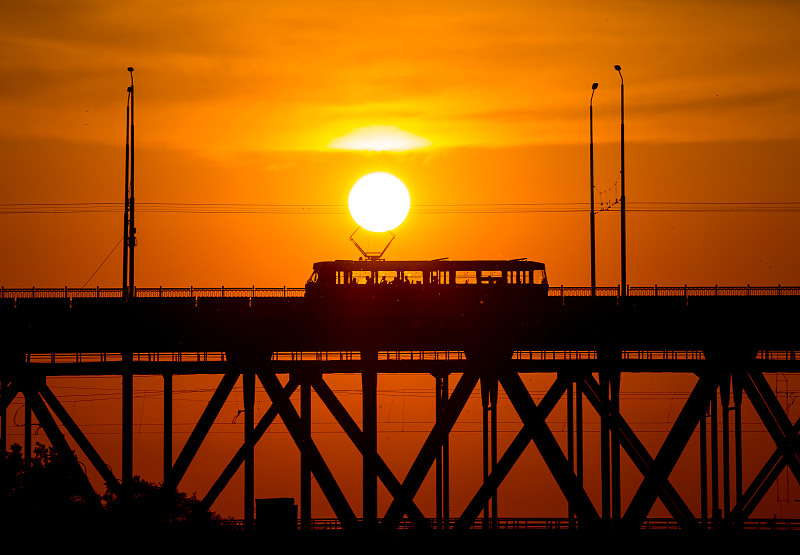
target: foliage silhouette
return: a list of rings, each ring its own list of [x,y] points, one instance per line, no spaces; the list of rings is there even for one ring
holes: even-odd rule
[[[203,510],[196,496],[165,488],[162,484],[155,484],[135,475],[127,495],[127,502],[112,493],[108,487],[102,496],[95,493],[87,494],[86,478],[72,451],[63,454],[54,448],[37,442],[30,461],[25,461],[21,446],[15,443],[2,456],[0,467],[0,526],[7,527],[29,528],[34,527],[89,528],[101,526],[108,529],[135,526],[175,530],[208,531],[225,528],[227,520],[208,510]]]

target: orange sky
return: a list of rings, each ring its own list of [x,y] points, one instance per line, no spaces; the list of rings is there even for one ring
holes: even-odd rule
[[[588,202],[588,107],[592,81],[601,83],[594,97],[596,189],[610,189],[619,176],[619,77],[611,66],[621,64],[625,81],[629,283],[636,285],[800,284],[800,258],[792,240],[800,234],[800,219],[783,204],[778,212],[710,211],[634,211],[648,203],[704,202],[799,203],[797,154],[800,149],[800,5],[791,1],[572,2],[563,4],[533,1],[322,1],[64,2],[42,1],[4,3],[0,11],[0,284],[5,287],[120,286],[121,249],[89,280],[122,235],[126,66],[135,66],[137,202],[316,204],[344,205],[351,185],[368,171],[392,171],[409,186],[413,206],[387,256],[391,258],[527,258],[545,262],[552,285],[589,285],[588,212],[454,213],[448,207],[424,211],[419,205]],[[346,211],[260,214],[156,213],[141,207],[138,215],[137,284],[143,286],[302,286],[314,261],[358,256],[347,238],[356,226]],[[431,145],[404,153],[331,150],[331,142],[363,126],[392,126],[423,138]],[[598,214],[598,285],[619,283],[619,214],[612,211]],[[13,214],[9,203],[72,203],[119,202],[119,211],[69,214]]]
[[[136,189],[138,202],[175,202],[345,204],[350,186],[366,171],[392,170],[408,184],[414,204],[588,202],[588,105],[591,82],[601,83],[594,100],[597,190],[611,188],[619,173],[619,78],[611,65],[621,63],[626,83],[627,197],[631,211],[644,202],[797,202],[795,154],[800,136],[798,28],[800,9],[790,2],[772,2],[570,3],[569,9],[536,2],[431,2],[292,2],[105,3],[25,2],[3,7],[0,70],[0,172],[4,202],[119,202],[123,195],[124,117],[129,64],[136,68]],[[302,286],[314,260],[357,256],[347,237],[355,226],[348,214],[155,214],[141,206],[138,217],[137,284],[144,285]],[[628,277],[632,284],[800,283],[800,260],[782,244],[799,230],[793,212],[733,213],[631,212],[629,218]],[[413,210],[388,254],[395,258],[527,257],[547,263],[552,284],[588,285],[588,214],[584,213],[478,214],[431,214]],[[121,213],[53,215],[0,215],[0,282],[5,286],[82,286],[121,236]],[[408,153],[381,154],[332,150],[326,145],[359,127],[390,125],[428,140],[431,145]],[[598,282],[611,285],[619,282],[618,214],[610,212],[598,216]],[[120,249],[87,285],[118,285]]]

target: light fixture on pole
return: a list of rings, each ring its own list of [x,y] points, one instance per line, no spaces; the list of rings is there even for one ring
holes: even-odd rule
[[[125,170],[125,194],[124,217],[123,252],[123,264],[122,297],[126,301],[132,296],[134,271],[133,267],[135,239],[134,216],[133,176],[134,172],[133,165],[133,157],[134,153],[133,144],[133,67],[128,67],[131,77],[131,85],[127,88],[128,96],[126,111],[126,147]]]
[[[594,93],[598,86],[598,83],[592,83],[592,93],[590,99],[590,250],[591,272],[591,297],[596,296],[596,267],[595,244],[595,221],[594,198],[594,168],[593,145],[593,105],[592,107]]]
[[[624,297],[627,293],[626,258],[626,220],[625,207],[626,203],[625,188],[625,153],[624,146],[625,142],[624,123],[624,81],[622,77],[620,65],[615,65],[614,69],[618,71],[621,81],[620,91],[621,97],[620,111],[621,117],[621,165],[620,174],[621,192],[620,196],[621,226],[621,278],[620,295]]]

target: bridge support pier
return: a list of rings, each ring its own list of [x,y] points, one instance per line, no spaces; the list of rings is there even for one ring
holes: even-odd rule
[[[254,491],[255,469],[255,460],[254,449],[255,445],[254,428],[255,382],[255,371],[246,369],[242,374],[244,414],[244,444],[245,448],[244,469],[244,507],[245,529],[250,531],[254,530],[255,518],[255,498]]]
[[[483,375],[481,379],[482,419],[482,435],[483,483],[488,485],[488,477],[494,470],[497,464],[497,406],[498,382],[496,377],[492,375]],[[487,501],[484,507],[483,524],[484,528],[496,528],[498,507],[497,488],[492,491],[491,499]]]
[[[742,465],[743,461],[742,442],[742,417],[741,408],[743,388],[740,372],[736,371],[732,376],[734,411],[735,477],[735,505],[740,507],[743,497],[743,484]],[[734,522],[735,526],[740,527],[742,522]]]
[[[700,419],[699,424],[699,441],[700,459],[699,463],[700,479],[701,524],[702,528],[706,529],[709,523],[708,506],[708,443],[707,438],[708,434],[706,420],[707,422],[709,411],[709,404],[705,403],[704,413]]]
[[[436,459],[436,516],[438,529],[449,529],[449,523],[449,435],[444,439]],[[440,377],[436,376],[436,420],[439,424],[444,415],[444,411],[449,395],[449,390],[448,375],[445,374]]]
[[[302,424],[303,447],[300,454],[300,529],[308,532],[311,528],[311,467],[308,449],[308,443],[311,438],[311,381],[308,376],[303,376],[300,387],[300,420]]]
[[[726,374],[722,379],[720,383],[720,395],[722,418],[722,437],[723,475],[722,479],[723,485],[723,516],[726,521],[729,517],[731,508],[730,501],[730,432],[729,428],[730,420],[729,412],[730,394],[730,375]]]
[[[715,384],[712,390],[710,403],[711,409],[710,413],[711,423],[711,518],[713,527],[718,528],[720,517],[719,490],[719,452],[718,413],[718,386]]]
[[[172,456],[173,394],[173,376],[171,372],[166,372],[162,374],[163,382],[163,476],[164,488],[166,493],[171,492],[174,488],[171,471],[172,465]]]
[[[9,387],[7,378],[4,376],[0,376],[0,448],[3,454],[7,452],[7,410],[6,397],[8,393]]]
[[[122,417],[122,444],[121,479],[123,502],[127,504],[129,502],[133,480],[133,409],[133,386],[132,355],[126,352],[123,356],[123,360],[127,367],[122,372],[122,399],[121,403]]]
[[[362,505],[364,526],[369,531],[377,531],[377,406],[377,370],[374,366],[378,356],[376,351],[363,351],[361,355],[362,361],[366,361],[362,374],[362,425],[364,441],[364,448],[362,460],[362,486],[363,498]]]

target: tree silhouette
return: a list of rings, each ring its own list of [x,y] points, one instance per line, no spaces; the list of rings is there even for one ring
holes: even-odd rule
[[[201,508],[201,501],[197,499],[195,494],[189,495],[183,492],[167,488],[163,485],[147,481],[138,476],[134,476],[127,495],[127,499],[116,496],[108,489],[103,496],[105,507],[114,522],[124,521],[133,524],[151,527],[190,528],[196,529],[201,528],[208,529],[222,526],[228,521],[211,511]]]
[[[2,457],[0,468],[0,526],[26,528],[54,527],[75,529],[100,528],[111,530],[122,528],[143,526],[147,529],[189,530],[193,532],[223,530],[227,521],[215,513],[201,508],[201,502],[195,496],[167,488],[135,476],[123,500],[107,489],[103,496],[87,494],[86,478],[72,451],[61,453],[57,449],[37,442],[30,461],[24,459],[21,446],[15,443]]]
[[[76,522],[99,517],[102,511],[99,495],[87,495],[85,486],[86,478],[82,474],[72,452],[62,453],[53,447],[36,442],[30,462],[25,461],[19,444],[13,444],[8,452],[4,453],[0,473],[0,486],[3,495],[0,501],[0,516],[4,523],[20,525],[36,522],[57,522],[67,525]]]

